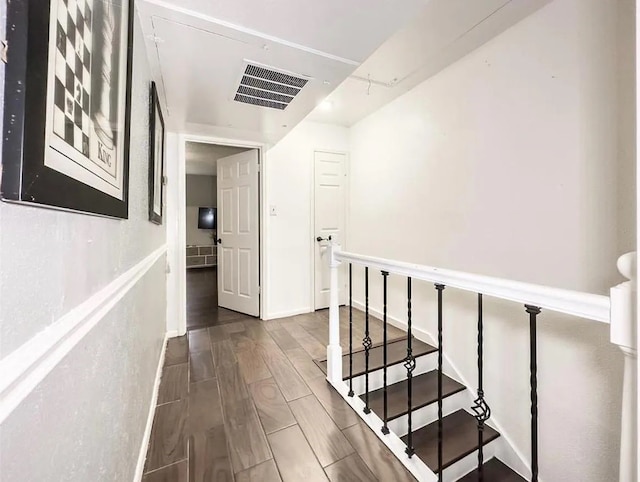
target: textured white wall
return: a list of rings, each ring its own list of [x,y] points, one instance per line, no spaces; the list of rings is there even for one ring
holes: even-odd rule
[[[312,311],[311,280],[313,261],[311,246],[311,205],[314,150],[349,151],[348,129],[332,125],[304,121],[293,129],[289,134],[269,150],[266,155],[266,192],[264,200],[264,220],[267,230],[266,248],[267,298],[267,318],[286,316],[292,312]],[[272,216],[266,214],[270,206],[276,206],[277,216]]]
[[[2,298],[0,305],[0,358],[5,356],[95,292],[142,259],[165,242],[165,228],[148,222],[147,189],[147,176],[143,171],[148,165],[148,115],[144,110],[148,104],[148,85],[150,81],[143,39],[136,43],[136,86],[133,99],[134,118],[132,122],[129,220],[123,221],[4,203],[0,203],[0,291]]]
[[[634,199],[633,156],[618,123],[634,121],[620,106],[634,97],[624,78],[630,69],[623,62],[633,57],[633,40],[621,46],[618,41],[629,38],[629,0],[556,0],[501,35],[351,128],[350,249],[361,253],[566,288],[602,293],[619,280],[615,266],[617,256],[632,248],[635,239],[633,209],[621,209],[622,199]],[[542,480],[594,482],[617,479],[620,396],[622,368],[620,351],[608,342],[607,326],[543,313],[539,335],[540,471]],[[519,449],[529,455],[528,328],[523,307],[488,299],[486,303],[486,393],[496,419],[503,423]],[[475,296],[445,290],[445,350],[467,379],[476,384],[475,333]],[[436,332],[434,286],[417,283],[414,289],[414,323],[432,333]],[[391,279],[390,312],[406,320],[405,280]],[[378,276],[372,276],[372,304],[379,307],[381,290]],[[353,288],[362,301],[362,284],[358,281]]]
[[[163,256],[146,275],[18,407],[0,426],[1,482],[57,480],[76,481],[123,481],[132,479],[147,417],[155,374],[165,329],[165,278]],[[165,243],[165,228],[148,222],[148,106],[150,74],[140,26],[136,20],[130,173],[130,196],[129,219],[122,221],[0,203],[0,359],[10,353]]]

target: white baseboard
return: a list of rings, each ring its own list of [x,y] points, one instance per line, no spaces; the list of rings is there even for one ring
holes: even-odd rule
[[[134,478],[134,482],[139,482],[142,480],[146,459],[153,423],[158,398],[159,388],[163,370],[168,339],[170,338],[169,333],[167,333],[164,339],[158,363],[147,420],[138,458]]]
[[[263,319],[268,320],[273,320],[283,318],[309,313],[313,311],[310,307],[306,308],[302,308],[293,310],[270,313]]]
[[[490,423],[501,435],[505,443],[496,445],[504,449],[501,454],[504,462],[526,479],[530,478],[531,472],[531,468],[524,453],[515,444],[504,427],[493,414]],[[443,354],[443,371],[464,385],[469,398],[469,407],[473,404],[473,400],[477,397],[477,393],[473,385],[463,376],[461,372],[448,356],[445,350]],[[436,338],[426,331],[412,325],[412,333],[418,340],[431,345],[437,347],[437,343]],[[387,323],[406,332],[408,327],[406,322],[387,314]],[[369,313],[373,316],[379,319],[383,319],[383,314],[381,310],[369,306]],[[353,307],[365,312],[365,305],[361,302],[353,300]],[[541,478],[538,482],[542,482]]]

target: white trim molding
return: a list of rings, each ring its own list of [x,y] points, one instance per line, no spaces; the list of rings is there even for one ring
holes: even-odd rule
[[[0,424],[4,421],[12,412],[77,344],[93,329],[166,252],[166,245],[163,245],[76,307],[0,361]]]
[[[134,482],[139,482],[142,480],[151,433],[154,418],[157,404],[159,388],[163,370],[168,340],[171,336],[167,333],[164,339],[163,344],[158,363],[148,415],[144,433],[143,436],[134,477]]]
[[[292,310],[282,311],[274,313],[271,313],[266,317],[262,319],[265,321],[280,319],[294,316],[314,312],[309,306],[305,308],[296,309]]]

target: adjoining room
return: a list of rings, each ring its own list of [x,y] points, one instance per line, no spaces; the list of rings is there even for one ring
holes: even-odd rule
[[[222,274],[218,271],[219,261],[219,248],[222,242],[221,236],[218,185],[217,169],[219,159],[228,158],[247,151],[256,151],[251,149],[221,145],[191,142],[186,142],[186,229],[187,329],[191,330],[231,322],[247,315],[219,306],[219,279]],[[228,270],[233,277],[233,264],[229,263]]]

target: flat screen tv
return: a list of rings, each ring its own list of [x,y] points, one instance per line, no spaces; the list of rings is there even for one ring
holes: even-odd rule
[[[201,229],[217,229],[217,212],[216,208],[199,207],[198,228]]]

